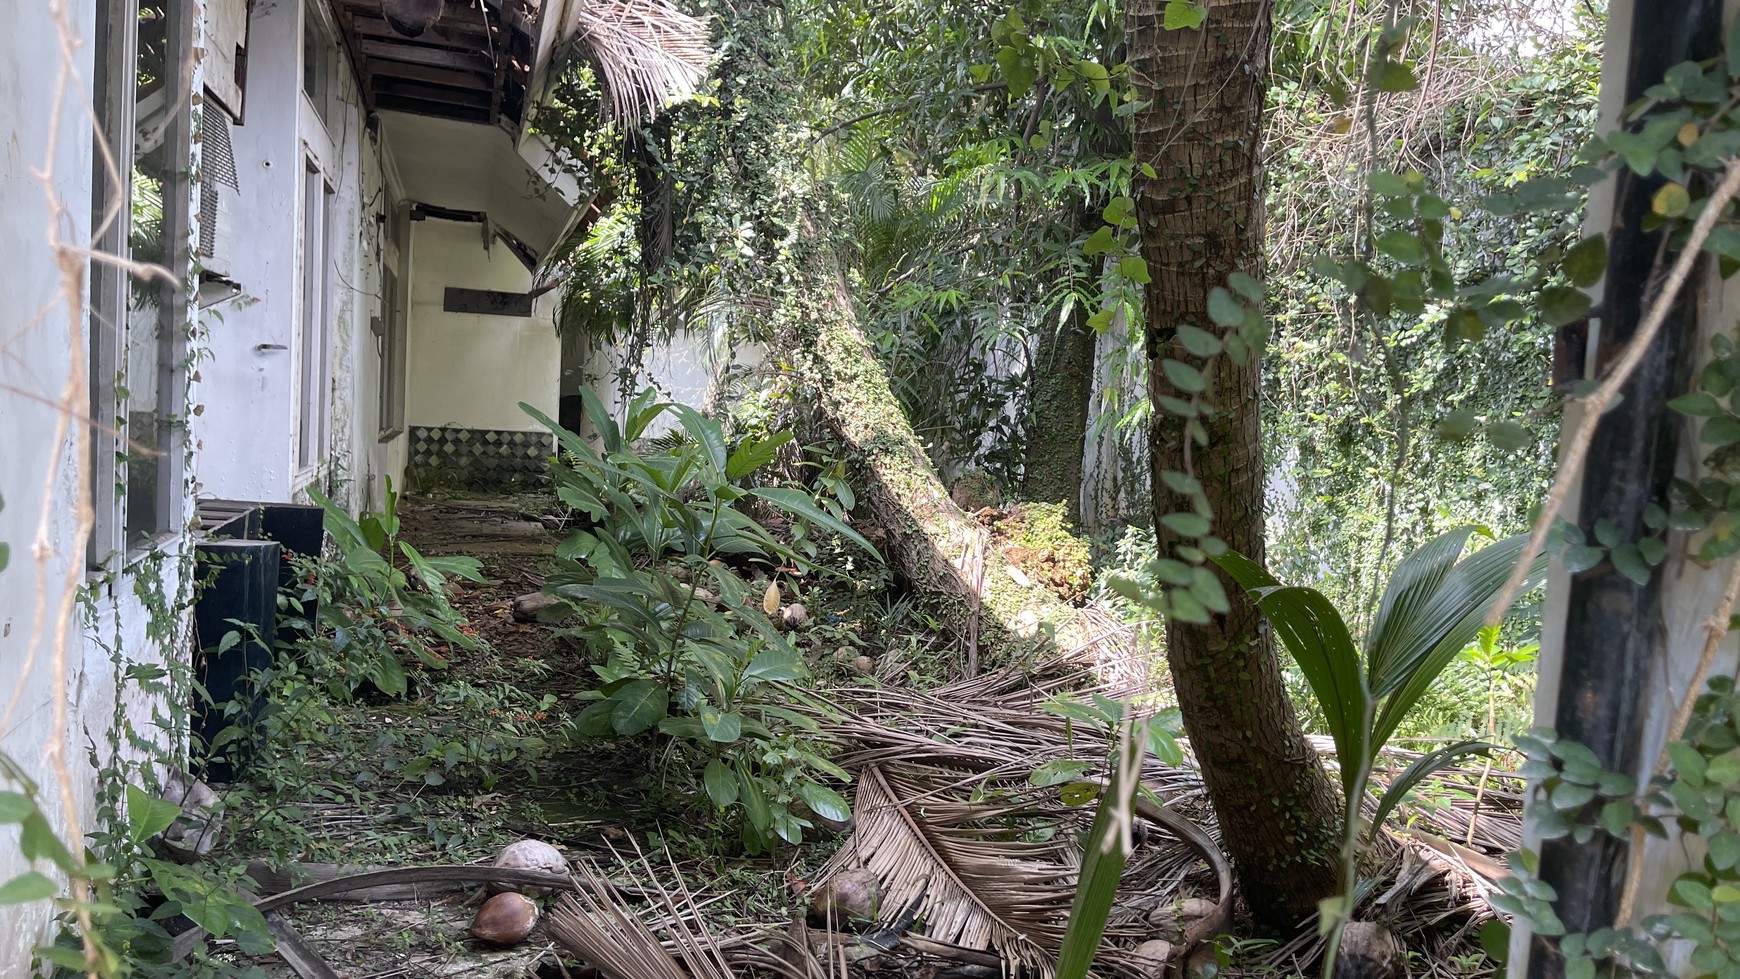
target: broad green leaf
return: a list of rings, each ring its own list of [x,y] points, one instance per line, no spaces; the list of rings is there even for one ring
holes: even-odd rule
[[[1386,58],[1376,65],[1372,73],[1372,82],[1379,92],[1394,93],[1418,90],[1419,84],[1411,64]]]
[[[1374,243],[1378,251],[1404,264],[1414,265],[1424,261],[1425,251],[1420,239],[1413,232],[1397,229],[1379,236]]]
[[[36,871],[28,871],[0,885],[0,906],[5,906],[44,900],[54,897],[58,891],[56,886],[50,878]]]
[[[180,807],[159,799],[154,798],[134,785],[127,785],[125,791],[128,837],[135,845],[139,845],[155,837],[170,827],[181,813]]]
[[[367,673],[369,680],[384,694],[390,697],[401,697],[408,691],[408,679],[395,651],[389,647],[384,647],[371,657]]]
[[[1586,544],[1567,546],[1560,557],[1566,572],[1574,574],[1593,568],[1603,560],[1606,553],[1604,549]]]
[[[704,770],[703,779],[706,792],[715,805],[724,808],[736,802],[739,797],[739,785],[730,768],[719,759],[715,758],[709,761]]]
[[[1107,253],[1117,251],[1120,247],[1113,228],[1109,226],[1102,226],[1093,233],[1085,242],[1083,248],[1084,256],[1093,257]]]
[[[792,440],[794,436],[789,429],[764,439],[744,439],[731,454],[726,465],[726,477],[731,480],[738,480],[776,460],[779,447]]]
[[[1029,784],[1039,787],[1046,787],[1080,779],[1095,767],[1094,763],[1085,760],[1069,759],[1061,759],[1049,762],[1035,769],[1028,777]]]
[[[77,866],[70,852],[40,812],[33,812],[22,820],[19,839],[19,848],[27,860],[47,859],[63,872],[71,873]]]
[[[1467,438],[1479,427],[1478,415],[1470,409],[1457,409],[1440,419],[1436,427],[1437,435],[1448,440],[1457,441]]]
[[[1165,515],[1161,519],[1161,523],[1168,529],[1184,537],[1199,538],[1211,532],[1211,524],[1208,519],[1195,512],[1179,512]]]
[[[1076,807],[1085,805],[1100,797],[1101,791],[1101,786],[1092,782],[1073,782],[1061,786],[1058,791],[1058,798],[1065,806]]]
[[[1683,414],[1696,417],[1715,417],[1724,414],[1723,406],[1710,393],[1698,391],[1675,398],[1666,403],[1669,408]]]
[[[1613,548],[1609,555],[1615,569],[1631,581],[1640,586],[1647,585],[1651,575],[1650,565],[1644,559],[1636,544],[1628,542]]]
[[[1210,293],[1207,310],[1211,320],[1216,324],[1225,328],[1234,328],[1243,325],[1246,312],[1244,305],[1227,290],[1216,286]]]
[[[1207,382],[1202,372],[1195,367],[1174,359],[1168,358],[1162,361],[1163,372],[1168,381],[1179,390],[1188,394],[1200,394],[1207,388]]]
[[[716,420],[707,418],[686,405],[672,404],[669,409],[674,413],[685,432],[701,446],[715,472],[725,473],[727,469],[728,453],[722,428]]]
[[[1183,752],[1174,735],[1155,719],[1150,719],[1147,729],[1148,735],[1148,750],[1166,766],[1177,767],[1183,763]]]
[[[37,806],[29,796],[23,793],[11,791],[0,791],[0,825],[22,822],[26,818],[37,811]]]
[[[768,682],[776,682],[796,680],[808,675],[808,670],[801,656],[789,650],[768,648],[755,654],[743,673],[744,679]]]
[[[799,785],[798,794],[816,815],[835,822],[845,822],[851,818],[851,809],[845,799],[838,793],[831,789],[814,782],[806,781]]]
[[[743,806],[750,825],[764,834],[772,824],[772,813],[770,805],[758,779],[749,770],[744,762],[739,760],[736,769],[737,782],[740,790],[739,801]]]
[[[584,737],[606,737],[614,731],[611,716],[615,706],[614,701],[606,699],[589,704],[573,721],[575,732]]]
[[[1542,288],[1539,298],[1539,307],[1542,318],[1549,326],[1558,327],[1575,321],[1587,314],[1592,304],[1588,294],[1578,289],[1559,286]]]
[[[750,494],[767,500],[784,510],[802,517],[817,526],[851,540],[879,562],[882,558],[868,541],[842,522],[816,505],[812,497],[804,492],[796,489],[769,487],[757,487],[750,490]]]
[[[1013,46],[1005,45],[996,52],[995,59],[1007,82],[1010,96],[1018,99],[1028,93],[1037,77],[1035,67]]]
[[[1562,261],[1561,268],[1573,285],[1579,288],[1589,288],[1596,284],[1605,273],[1608,260],[1608,250],[1604,234],[1598,234],[1580,242],[1569,250]]]
[[[307,491],[310,498],[322,508],[325,528],[347,552],[352,548],[367,550],[371,550],[367,537],[356,521],[342,508],[329,499],[316,488],[311,486]],[[348,543],[350,547],[344,547]]]
[[[1214,560],[1238,585],[1251,593],[1285,647],[1299,665],[1319,703],[1336,744],[1339,757],[1348,761],[1341,766],[1344,789],[1352,795],[1359,765],[1351,762],[1367,757],[1368,733],[1366,729],[1367,690],[1358,655],[1347,627],[1328,599],[1313,589],[1282,586],[1263,569],[1237,552],[1229,551]]]
[[[1250,274],[1240,271],[1234,271],[1227,276],[1227,286],[1250,304],[1260,307],[1264,301],[1265,295],[1262,283]]]
[[[708,737],[713,741],[719,743],[731,743],[739,740],[742,734],[742,716],[734,712],[723,712],[709,705],[701,707],[696,713]]]
[[[1710,759],[1704,775],[1708,781],[1726,788],[1740,782],[1740,753],[1731,751]]]
[[[1099,947],[1129,852],[1123,844],[1128,836],[1119,830],[1118,811],[1129,811],[1140,780],[1124,778],[1125,771],[1138,771],[1145,738],[1126,723],[1121,725],[1115,751],[1118,764],[1111,765],[1111,779],[1097,809],[1094,821],[1082,848],[1081,866],[1057,961],[1056,979],[1085,979]]]
[[[610,698],[614,705],[611,712],[612,726],[617,733],[627,735],[638,734],[651,728],[667,715],[668,707],[668,692],[664,686],[650,679],[641,678],[629,681]]]
[[[1412,192],[1407,178],[1402,175],[1386,171],[1373,171],[1368,176],[1368,186],[1376,197],[1401,198],[1411,197]]]
[[[1470,740],[1443,747],[1418,758],[1388,785],[1381,795],[1372,822],[1372,830],[1374,834],[1380,831],[1386,818],[1421,782],[1437,772],[1452,766],[1463,758],[1474,755],[1486,755],[1499,747],[1486,741]]]
[[[1382,700],[1372,732],[1374,746],[1385,744],[1409,709],[1422,697],[1446,666],[1475,638],[1526,543],[1527,534],[1507,538],[1477,550],[1454,565],[1437,590],[1421,604],[1404,629],[1385,641],[1384,666],[1374,674],[1373,694]],[[1524,582],[1523,594],[1538,586],[1544,575],[1548,557],[1544,553],[1533,557]]]
[[[1731,415],[1723,414],[1708,419],[1703,425],[1700,431],[1700,440],[1707,445],[1724,446],[1740,442],[1740,419]]]
[[[1487,439],[1498,449],[1508,452],[1515,452],[1526,448],[1532,443],[1533,439],[1528,430],[1518,423],[1510,421],[1499,421],[1488,426],[1486,430]]]
[[[1163,26],[1165,30],[1198,29],[1203,24],[1207,13],[1206,7],[1191,0],[1167,0],[1163,16]]]
[[[1146,284],[1152,281],[1147,263],[1142,257],[1133,255],[1120,259],[1118,267],[1119,274],[1139,284]]]
[[[1177,337],[1188,352],[1199,357],[1209,357],[1221,352],[1223,346],[1219,338],[1206,330],[1186,324],[1177,327]]]
[[[1496,917],[1481,926],[1479,933],[1479,942],[1483,951],[1494,963],[1502,967],[1508,962],[1511,931],[1510,924],[1501,917]]]
[[[1373,695],[1380,698],[1393,691],[1396,683],[1392,673],[1420,644],[1432,640],[1429,631],[1422,629],[1421,616],[1450,574],[1475,529],[1465,525],[1439,535],[1407,556],[1392,573],[1368,630],[1365,653],[1368,679]]]

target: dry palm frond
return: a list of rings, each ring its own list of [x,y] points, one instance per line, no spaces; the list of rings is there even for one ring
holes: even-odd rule
[[[701,923],[686,888],[682,889],[682,906],[663,886],[656,889],[665,915],[662,921],[678,952],[674,956],[644,920],[624,908],[616,891],[587,861],[579,861],[573,871],[581,886],[571,895],[562,897],[546,917],[546,930],[559,945],[597,968],[606,979],[735,979],[718,944]]]
[[[564,34],[574,39],[596,65],[610,97],[612,117],[625,128],[655,114],[672,101],[686,98],[698,92],[714,55],[709,43],[708,24],[674,8],[662,0],[580,0],[570,8],[570,21]]]
[[[907,801],[925,790],[872,765],[862,771],[856,797],[856,828],[852,839],[820,874],[825,879],[838,871],[858,866],[867,868],[881,881],[880,902],[883,908],[903,908],[918,900],[927,937],[968,948],[995,950],[1025,973],[1049,974],[1074,892],[1074,868],[1080,854],[1062,833],[1045,843],[998,839],[972,823],[1011,814],[1008,807],[966,806],[935,795],[923,802],[923,819],[914,814]]]

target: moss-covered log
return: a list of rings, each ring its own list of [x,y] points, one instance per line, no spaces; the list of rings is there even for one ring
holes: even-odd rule
[[[845,444],[854,464],[860,499],[888,533],[883,556],[916,589],[931,599],[936,615],[968,643],[968,667],[1014,662],[1050,635],[1059,649],[1072,650],[1095,638],[1080,612],[1024,578],[993,545],[988,530],[953,502],[894,392],[887,372],[864,335],[842,268],[813,219],[806,224],[811,251],[802,272],[808,309],[787,333],[790,363],[800,364],[803,383],[831,434]]]

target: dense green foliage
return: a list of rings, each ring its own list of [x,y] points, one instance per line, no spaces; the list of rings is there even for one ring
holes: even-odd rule
[[[1538,312],[1512,303],[1474,320],[1447,321],[1453,304],[1397,300],[1383,313],[1350,301],[1346,287],[1312,267],[1320,255],[1357,256],[1388,268],[1406,267],[1384,245],[1406,248],[1406,239],[1386,237],[1410,226],[1367,188],[1372,172],[1414,173],[1443,204],[1441,253],[1451,279],[1460,286],[1523,279],[1574,243],[1581,207],[1521,214],[1487,204],[1531,178],[1561,174],[1593,131],[1601,28],[1579,9],[1570,23],[1544,5],[1525,6],[1523,20],[1478,3],[1446,3],[1415,25],[1402,53],[1425,77],[1416,91],[1373,93],[1370,102],[1336,101],[1349,78],[1360,78],[1358,32],[1382,25],[1355,22],[1341,32],[1309,4],[1284,4],[1278,18],[1269,133],[1270,303],[1275,335],[1265,373],[1265,426],[1270,470],[1271,564],[1282,578],[1313,583],[1343,607],[1365,609],[1396,558],[1458,522],[1517,530],[1552,472],[1558,411],[1548,387],[1553,329]],[[1477,420],[1515,424],[1499,440],[1454,440]]]
[[[777,838],[798,844],[810,823],[802,808],[841,822],[851,814],[843,798],[823,782],[850,778],[813,741],[819,726],[812,716],[791,706],[801,698],[789,684],[808,675],[808,666],[773,618],[792,614],[782,603],[777,574],[784,565],[811,566],[807,558],[776,538],[748,514],[752,504],[851,540],[868,551],[871,546],[832,513],[803,490],[754,483],[792,434],[785,432],[728,445],[721,425],[686,406],[657,402],[650,390],[635,398],[619,426],[590,392],[585,395],[600,438],[599,449],[528,407],[527,411],[557,434],[563,455],[554,467],[557,496],[587,522],[557,548],[560,569],[549,577],[544,591],[558,602],[550,614],[578,619],[562,631],[584,641],[600,683],[573,725],[582,737],[638,736],[655,730],[692,748],[707,795],[717,806],[742,809],[744,842],[757,853]],[[680,436],[644,443],[649,427],[667,413],[676,415]],[[757,588],[743,575],[751,571],[761,579]]]

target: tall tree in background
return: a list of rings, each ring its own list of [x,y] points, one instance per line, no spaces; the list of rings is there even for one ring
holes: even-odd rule
[[[1166,13],[1188,5],[1164,0],[1131,0],[1126,10],[1131,72],[1138,99],[1147,103],[1134,117],[1137,162],[1136,197],[1142,256],[1147,264],[1145,341],[1151,401],[1189,396],[1172,388],[1162,365],[1182,324],[1210,327],[1209,293],[1235,271],[1257,273],[1262,265],[1262,203],[1259,162],[1272,0],[1235,0],[1213,4],[1198,28],[1167,27]],[[1279,662],[1252,600],[1223,578],[1231,609],[1201,625],[1169,620],[1167,649],[1180,708],[1248,903],[1261,925],[1282,929],[1315,912],[1318,900],[1336,892],[1340,816],[1336,790],[1303,734],[1283,683]],[[1258,396],[1259,354],[1255,351],[1242,363],[1221,355],[1208,366],[1206,445],[1188,445],[1182,418],[1156,408],[1150,433],[1155,521],[1162,555],[1193,541],[1174,535],[1160,518],[1191,509],[1194,501],[1167,488],[1163,472],[1188,472],[1199,480],[1213,514],[1213,532],[1230,547],[1261,563],[1264,547],[1264,479]]]

